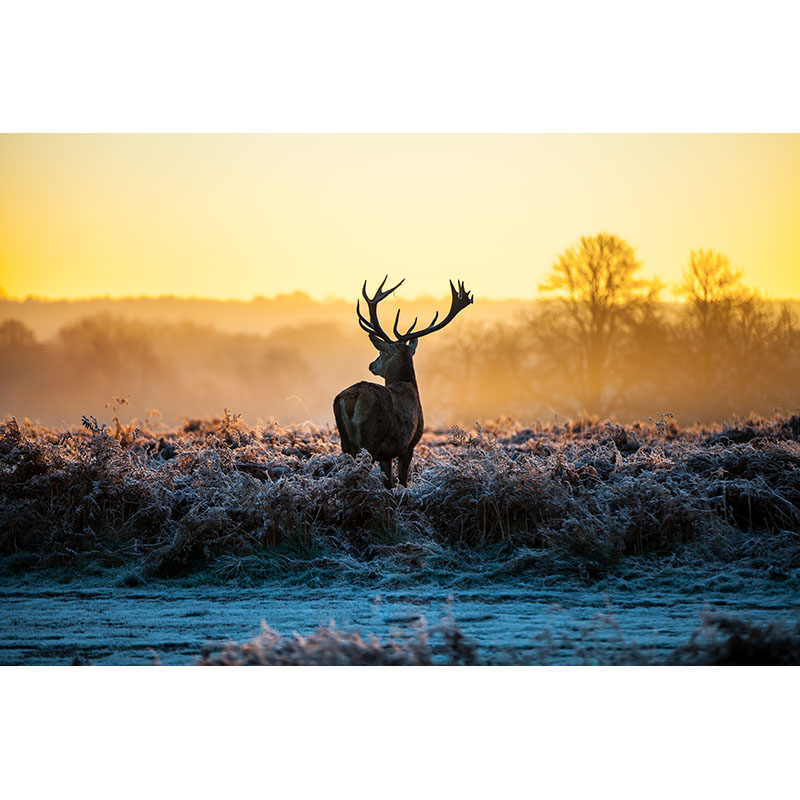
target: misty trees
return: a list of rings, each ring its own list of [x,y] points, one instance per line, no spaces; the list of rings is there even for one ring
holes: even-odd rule
[[[641,366],[633,356],[655,341],[660,323],[657,302],[661,284],[636,276],[641,267],[630,244],[615,235],[603,233],[590,237],[582,237],[579,243],[563,252],[552,266],[546,282],[539,289],[557,295],[531,321],[531,330],[536,341],[543,377],[562,381],[568,385],[578,405],[574,410],[607,415],[633,383]]]
[[[37,342],[33,331],[21,321],[16,319],[7,319],[0,322],[0,417],[4,416],[12,406],[15,397],[39,397],[47,391],[47,375],[53,365],[45,347],[41,343]],[[20,418],[26,415],[20,414]]]
[[[20,321],[15,319],[8,319],[0,323],[0,349],[8,349],[29,347],[35,343],[35,337],[33,331]]]
[[[701,250],[691,251],[689,261],[683,272],[677,294],[686,301],[683,324],[685,332],[683,345],[690,356],[687,366],[694,380],[708,393],[719,389],[723,373],[723,352],[731,335],[737,303],[744,297],[744,290],[741,284],[741,270],[732,270],[728,256],[712,251]]]
[[[660,283],[639,278],[640,265],[630,245],[615,235],[604,233],[584,238],[559,256],[540,289],[552,298],[541,301],[527,325],[536,382],[548,396],[551,408],[571,414],[583,412],[642,419],[664,411],[680,412],[685,420],[718,418],[757,410],[769,414],[776,405],[789,409],[797,406],[800,381],[800,332],[789,308],[768,301],[742,283],[742,271],[732,267],[727,255],[711,250],[692,250],[675,293],[682,302],[672,306],[659,302]],[[531,405],[538,399],[530,393]]]
[[[678,339],[683,356],[682,374],[693,383],[692,392],[699,400],[698,413],[704,416],[709,408],[727,407],[727,413],[733,413],[733,395],[746,399],[751,408],[764,403],[768,385],[772,396],[791,394],[793,345],[797,334],[789,309],[767,302],[755,291],[742,284],[742,271],[732,269],[728,257],[713,250],[691,251],[677,293],[685,302]]]
[[[425,396],[432,398],[431,407],[436,409],[436,415],[430,413],[425,419],[436,424],[450,424],[457,422],[468,426],[478,419],[492,419],[505,415],[522,419],[528,416],[532,408],[541,406],[548,398],[532,367],[533,354],[529,337],[525,336],[518,321],[511,319],[488,324],[482,321],[461,327],[457,335],[432,343],[417,371],[420,384],[425,386]]]
[[[730,372],[730,384],[746,397],[750,408],[763,405],[771,394],[780,405],[787,407],[798,404],[797,390],[800,385],[797,366],[798,344],[798,333],[788,307],[768,303],[756,292],[748,290],[740,299],[736,307],[730,346],[731,367]]]
[[[630,245],[616,236],[602,234],[584,238],[557,257],[543,283],[544,299],[530,298],[529,315],[523,320],[506,310],[480,319],[455,320],[452,335],[430,343],[417,373],[429,401],[428,424],[448,426],[454,422],[465,425],[509,415],[525,423],[558,415],[575,416],[584,411],[621,420],[643,420],[673,411],[681,424],[726,419],[732,414],[770,414],[778,407],[795,414],[800,406],[800,302],[788,307],[764,298],[743,284],[742,274],[724,254],[706,249],[687,253],[675,303],[657,302],[658,285],[640,278],[640,265]],[[168,418],[217,414],[227,406],[252,421],[273,416],[282,422],[327,421],[332,387],[367,367],[360,328],[302,322],[272,329],[269,335],[242,336],[190,323],[144,321],[151,304],[124,306],[134,318],[94,316],[64,325],[53,339],[36,338],[22,317],[30,308],[9,302],[8,306],[20,319],[3,318],[6,308],[0,308],[0,415],[37,416],[57,425],[97,411],[113,396],[128,396],[138,415],[155,406]],[[53,319],[63,319],[60,305],[44,307],[34,318],[54,330]]]

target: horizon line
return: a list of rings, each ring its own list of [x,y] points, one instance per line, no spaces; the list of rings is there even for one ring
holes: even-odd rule
[[[329,295],[320,300],[301,290],[271,295],[256,294],[248,298],[236,297],[218,297],[195,295],[157,294],[123,295],[94,295],[71,297],[55,297],[30,293],[23,296],[12,296],[0,288],[0,301],[23,302],[34,301],[58,303],[63,302],[118,301],[155,300],[169,300],[247,304],[262,301],[271,301],[293,299],[322,304],[331,303],[352,303],[352,299]],[[431,300],[439,301],[449,299],[446,295],[437,296],[429,294],[419,294],[414,297],[402,298],[407,302],[417,302]],[[490,302],[528,301],[537,297],[485,297],[480,299]]]
[[[321,305],[342,303],[350,305],[353,300],[330,295],[322,299],[318,299],[301,290],[271,295],[253,295],[248,299],[237,297],[219,297],[192,295],[161,294],[155,295],[95,295],[72,297],[52,297],[43,295],[29,294],[22,296],[11,296],[0,287],[0,301],[19,303],[31,302],[54,303],[74,303],[106,301],[111,302],[138,301],[148,300],[152,301],[167,300],[186,302],[201,302],[251,304],[258,302],[272,302],[292,299]],[[558,300],[561,295],[546,295],[538,291],[534,296],[479,297],[481,302],[496,303],[519,302],[534,302],[544,300]],[[766,302],[783,303],[791,303],[800,302],[800,296],[773,297],[755,290]],[[428,294],[419,294],[414,297],[403,298],[403,302],[447,301],[445,294],[439,297]],[[673,295],[672,299],[660,299],[659,302],[680,304],[688,301]]]

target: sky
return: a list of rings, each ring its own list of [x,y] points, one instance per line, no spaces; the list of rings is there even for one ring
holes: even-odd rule
[[[744,282],[773,298],[800,297],[800,135],[796,134],[72,134],[7,134],[0,136],[0,288],[10,296],[76,297],[164,295],[246,299],[302,291],[317,299],[356,297],[365,278],[374,286],[387,274],[394,282],[406,277],[403,294],[445,296],[448,278],[461,278],[477,298],[533,298],[558,254],[585,236],[607,230],[630,242],[643,266],[641,275],[676,284],[693,248],[715,249],[744,271]]]

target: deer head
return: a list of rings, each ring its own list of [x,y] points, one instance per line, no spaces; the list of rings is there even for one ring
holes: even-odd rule
[[[385,378],[387,383],[402,379],[401,375],[406,372],[411,359],[416,351],[417,339],[413,339],[408,343],[384,341],[370,333],[370,340],[379,353],[379,357],[369,364],[369,369],[374,375]]]
[[[383,329],[378,318],[377,305],[403,284],[404,278],[395,286],[385,290],[386,276],[373,297],[368,296],[365,281],[362,290],[362,295],[367,304],[369,319],[363,316],[360,309],[360,301],[357,302],[357,313],[360,325],[368,334],[373,345],[379,352],[378,358],[369,365],[370,372],[384,378],[388,384],[400,380],[409,380],[409,372],[413,375],[412,359],[415,352],[419,338],[442,329],[453,320],[458,313],[473,302],[473,298],[465,288],[463,282],[459,281],[457,289],[450,280],[451,296],[451,308],[445,318],[437,324],[438,311],[427,328],[416,331],[417,317],[405,333],[401,333],[399,329],[400,310],[397,311],[393,328],[394,340]]]

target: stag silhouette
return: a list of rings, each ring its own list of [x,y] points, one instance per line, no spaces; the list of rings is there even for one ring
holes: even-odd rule
[[[453,320],[458,313],[474,301],[460,280],[457,288],[449,281],[452,295],[450,312],[437,325],[438,311],[427,328],[415,332],[417,317],[405,333],[400,333],[398,329],[400,313],[398,309],[394,324],[395,340],[385,333],[378,319],[377,305],[398,288],[405,280],[384,291],[387,275],[372,298],[367,295],[366,280],[361,291],[368,308],[369,320],[362,315],[359,301],[356,308],[359,323],[379,353],[378,358],[369,365],[370,372],[385,379],[385,386],[366,381],[358,382],[339,393],[332,404],[343,451],[354,456],[362,449],[366,449],[383,471],[387,488],[393,487],[392,461],[397,458],[399,483],[406,486],[414,448],[421,438],[424,422],[413,361],[419,338],[442,329]]]

